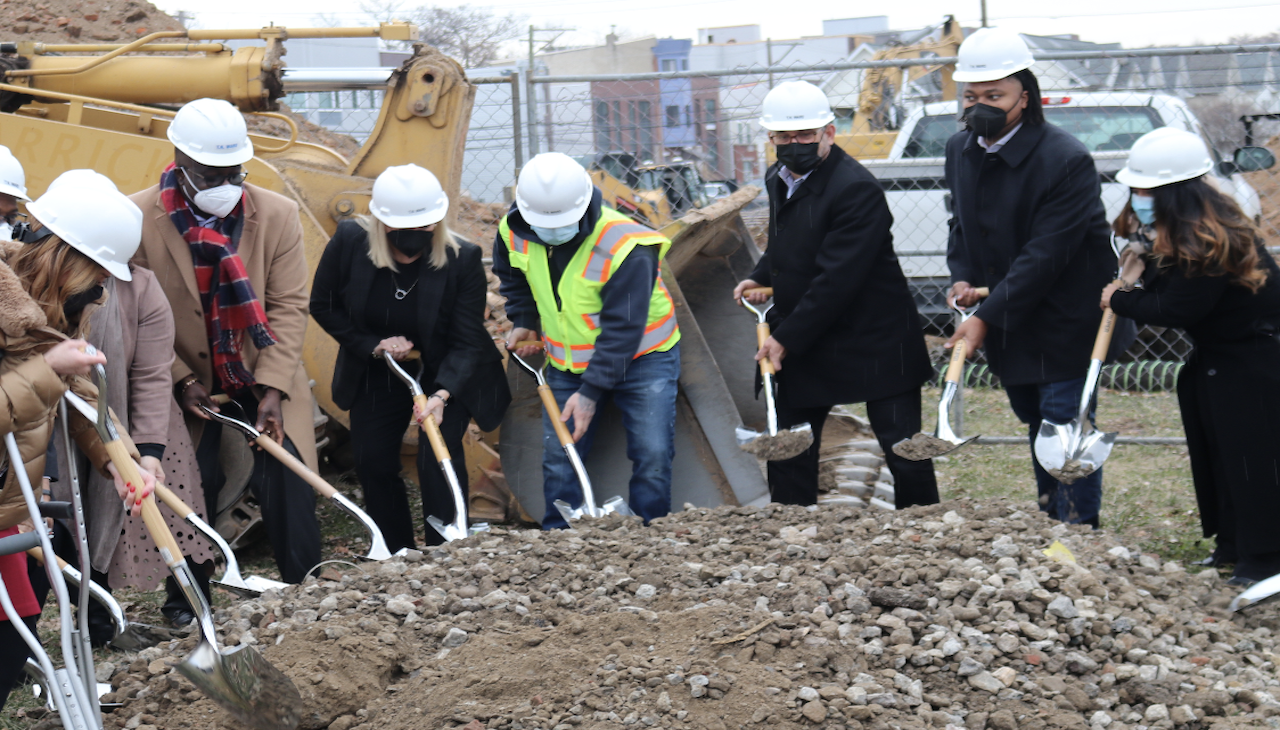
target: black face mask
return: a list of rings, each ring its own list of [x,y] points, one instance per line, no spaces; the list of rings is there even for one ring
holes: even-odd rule
[[[101,284],[95,286],[83,292],[72,294],[63,305],[64,316],[70,319],[81,312],[88,306],[101,298],[104,292],[104,288]]]
[[[997,107],[979,103],[966,109],[961,118],[968,128],[989,141],[993,141],[1005,127],[1007,123],[1008,113]]]
[[[797,175],[804,175],[816,168],[821,161],[819,154],[819,142],[805,143],[792,142],[789,144],[776,146],[777,158],[788,170]]]
[[[431,245],[433,237],[433,231],[413,229],[387,231],[388,242],[398,250],[408,256],[414,256],[420,254]]]

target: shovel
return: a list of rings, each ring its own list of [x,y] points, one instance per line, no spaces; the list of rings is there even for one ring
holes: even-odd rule
[[[141,503],[143,521],[180,588],[196,614],[200,631],[200,641],[195,648],[177,667],[178,671],[244,725],[262,730],[291,730],[298,725],[304,710],[301,695],[290,679],[270,663],[252,646],[242,645],[224,651],[218,644],[212,611],[157,506],[153,495],[149,495]],[[112,462],[126,484],[143,485],[143,480],[110,418],[104,397],[98,401],[96,429]],[[100,394],[108,393],[105,369],[99,365],[93,369]]]
[[[554,500],[553,505],[567,523],[586,517],[598,518],[607,514],[634,515],[622,496],[615,496],[605,501],[603,505],[597,506],[591,482],[566,425],[561,419],[562,414],[554,395],[540,369],[536,369],[515,353],[515,349],[528,346],[544,347],[542,341],[521,341],[509,353],[524,369],[534,376],[538,384],[537,389],[557,437],[579,481],[583,499],[580,507],[574,507],[563,500]],[[547,364],[544,358],[543,368]]]
[[[1042,420],[1034,445],[1036,458],[1048,473],[1063,484],[1071,484],[1097,470],[1109,456],[1118,434],[1098,431],[1088,417],[1089,409],[1095,395],[1102,365],[1107,355],[1117,316],[1107,307],[1100,323],[1083,389],[1077,418],[1064,425]],[[1112,234],[1110,240],[1111,246],[1118,260],[1126,243]],[[1115,283],[1121,283],[1122,272],[1118,270]]]
[[[434,515],[427,516],[427,523],[448,542],[465,538],[476,532],[489,530],[487,523],[479,523],[473,527],[469,526],[466,502],[449,452],[434,418],[427,417],[419,421],[420,428],[426,433],[434,455],[447,482],[453,499],[455,514],[452,522],[447,525]],[[420,412],[426,413],[428,397],[424,393],[417,378],[410,376],[394,358],[383,356],[384,363],[410,388],[414,402]],[[406,359],[419,359],[419,378],[424,366],[417,351],[411,351]]]
[[[1233,613],[1244,608],[1269,602],[1280,596],[1280,573],[1260,581],[1249,587],[1232,600],[1229,607]]]
[[[736,429],[736,436],[740,448],[760,458],[770,461],[780,461],[795,457],[808,450],[814,441],[811,425],[807,423],[799,424],[780,431],[778,427],[773,386],[774,366],[769,358],[762,358],[759,363],[766,403],[766,416],[767,432],[763,434],[741,426]],[[773,306],[773,302],[761,309],[751,304],[746,298],[747,294],[762,293],[772,298],[773,288],[747,289],[740,303],[757,316],[757,344],[760,348],[770,336],[770,328],[766,321],[766,314]]]
[[[951,408],[959,390],[967,353],[966,341],[962,338],[955,343],[944,379],[943,392],[939,402],[937,424],[933,434],[917,433],[911,438],[902,440],[892,447],[893,452],[900,457],[912,461],[927,460],[950,453],[978,438],[977,434],[968,438],[961,438],[954,431],[951,424]],[[973,314],[953,303],[952,308],[961,317],[961,324]],[[989,293],[989,288],[983,287],[976,290],[980,298],[985,298]]]
[[[388,559],[392,556],[387,547],[382,533],[371,517],[285,449],[273,439],[264,435],[248,423],[201,406],[201,410],[214,421],[231,426],[243,432],[247,437],[312,486],[320,495],[329,499],[339,508],[361,523],[370,534],[370,549],[365,559],[378,561]],[[214,402],[222,404],[236,403],[223,394],[213,396]]]
[[[112,647],[128,651],[138,651],[174,638],[175,634],[171,630],[128,621],[124,611],[112,594],[90,579],[88,586],[90,596],[107,610],[115,627],[115,637],[109,642]],[[71,585],[83,588],[84,584],[80,571],[54,555],[65,579]],[[26,552],[43,565],[44,553],[40,547],[34,547]]]
[[[211,581],[240,594],[256,595],[270,589],[285,587],[289,584],[256,576],[242,577],[235,553],[217,531],[204,521],[174,493],[162,484],[156,483],[155,495],[170,509],[217,547],[224,557],[226,567],[221,578]],[[66,398],[85,418],[96,420],[96,412],[87,402],[68,391]]]

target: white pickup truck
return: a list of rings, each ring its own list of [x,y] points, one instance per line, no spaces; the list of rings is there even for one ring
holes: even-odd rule
[[[887,158],[862,162],[880,180],[885,189],[894,219],[894,244],[905,273],[912,284],[922,313],[932,319],[946,313],[943,295],[949,283],[946,257],[951,198],[944,177],[945,142],[959,130],[956,101],[924,105],[907,118]],[[1122,210],[1130,191],[1115,181],[1115,174],[1125,166],[1133,141],[1157,127],[1172,126],[1204,136],[1200,123],[1181,99],[1167,95],[1124,92],[1056,94],[1052,92],[1042,99],[1046,120],[1073,134],[1091,152],[1102,180],[1102,197],[1110,220]],[[1258,194],[1238,172],[1269,168],[1275,157],[1263,148],[1250,147],[1237,150],[1232,160],[1225,160],[1209,145],[1219,163],[1209,176],[1222,190],[1231,193],[1250,217],[1257,219],[1261,211]]]

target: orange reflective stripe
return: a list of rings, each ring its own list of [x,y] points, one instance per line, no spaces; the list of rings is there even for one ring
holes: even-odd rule
[[[656,284],[666,299],[670,307],[666,316],[647,326],[635,357],[639,357],[655,350],[667,342],[678,330],[678,324],[675,314],[674,304],[668,291],[659,277]]]
[[[508,229],[508,246],[511,251],[524,255],[528,255],[528,241],[514,235],[514,231]]]
[[[585,313],[581,315],[584,321],[590,329],[599,329],[600,327],[598,320],[598,313],[590,314]]]
[[[604,283],[611,272],[613,257],[634,238],[647,238],[658,234],[651,229],[627,220],[609,222],[605,225],[590,252],[583,276],[589,280]]]

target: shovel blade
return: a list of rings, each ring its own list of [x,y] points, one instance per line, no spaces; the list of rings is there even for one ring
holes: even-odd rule
[[[736,438],[741,449],[768,461],[779,461],[789,459],[799,455],[809,449],[814,440],[811,425],[806,423],[786,429],[780,429],[775,436],[740,427],[735,430]]]
[[[1108,457],[1115,443],[1118,433],[1105,433],[1095,430],[1081,437],[1075,451],[1059,471],[1047,470],[1056,479],[1065,484],[1070,484],[1095,472]]]
[[[1037,460],[1045,470],[1051,473],[1062,470],[1067,461],[1071,459],[1078,443],[1080,428],[1077,421],[1073,420],[1067,424],[1056,424],[1046,420],[1041,423],[1034,445],[1034,452]]]
[[[115,648],[127,651],[139,651],[173,639],[177,635],[169,629],[133,622],[129,622],[126,627],[108,643]]]
[[[448,542],[463,539],[469,536],[470,531],[453,523],[444,523],[435,516],[430,516],[426,519],[430,526]]]
[[[624,499],[620,496],[615,496],[605,501],[601,506],[601,511],[605,514],[617,514],[625,516],[632,516],[634,513]]]
[[[953,441],[921,432],[908,439],[901,440],[892,447],[893,452],[898,456],[909,461],[922,461],[945,455],[959,448],[980,437],[976,434],[967,438]]]
[[[1233,599],[1230,605],[1230,610],[1234,612],[1244,608],[1273,600],[1280,595],[1280,573],[1261,581],[1248,588]]]
[[[253,597],[261,594],[269,590],[286,588],[289,584],[258,576],[250,575],[241,577],[239,581],[212,579],[212,583],[245,597]]]
[[[222,653],[206,638],[196,648],[177,668],[179,672],[244,725],[261,730],[292,730],[299,724],[303,711],[303,701],[297,688],[287,676],[268,662],[252,646],[240,646]]]
[[[563,500],[554,500],[553,505],[557,511],[565,521],[567,523],[571,523],[580,519],[587,515],[585,507],[574,508],[567,502]]]

